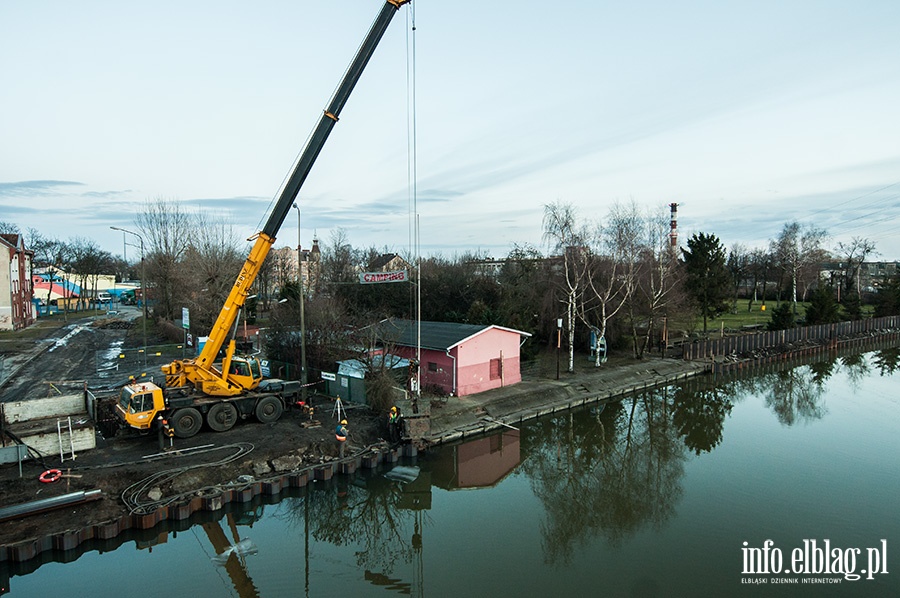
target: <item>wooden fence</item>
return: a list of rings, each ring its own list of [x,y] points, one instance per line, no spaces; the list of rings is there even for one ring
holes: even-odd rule
[[[832,359],[838,356],[879,350],[892,347],[897,347],[900,342],[900,329],[873,336],[864,336],[843,338],[829,344],[801,346],[786,352],[775,353],[755,358],[732,361],[712,362],[710,371],[715,374],[738,373],[756,373],[768,371],[780,371],[786,368],[791,368],[826,359]]]
[[[885,317],[801,327],[786,330],[761,332],[713,339],[693,341],[682,345],[682,360],[707,360],[725,356],[747,354],[757,350],[780,347],[794,344],[801,345],[808,342],[830,341],[845,337],[900,329],[900,316]]]

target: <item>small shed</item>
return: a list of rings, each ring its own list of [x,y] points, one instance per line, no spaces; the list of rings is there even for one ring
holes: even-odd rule
[[[393,352],[411,360],[416,358],[418,344],[420,348],[421,362],[420,367],[422,388],[434,387],[452,396],[464,396],[521,382],[520,359],[520,347],[531,335],[526,332],[495,325],[479,325],[444,322],[433,322],[396,319],[388,319],[379,323],[379,338]],[[421,329],[421,340],[417,342],[418,336]]]
[[[365,404],[367,400],[365,378],[370,366],[364,361],[357,359],[337,361],[337,372],[333,374],[322,373],[326,383],[326,395],[333,397],[341,397],[342,401]],[[405,380],[405,375],[409,367],[409,360],[396,355],[374,355],[371,359],[372,366],[380,368],[384,360],[388,363],[384,365],[397,373],[398,381]]]

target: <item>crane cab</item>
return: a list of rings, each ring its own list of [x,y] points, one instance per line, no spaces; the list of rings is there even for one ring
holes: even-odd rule
[[[124,386],[121,390],[119,400],[116,406],[116,413],[123,422],[129,426],[141,430],[149,430],[157,413],[165,408],[165,403],[162,388],[151,382],[137,382]]]
[[[251,390],[256,388],[262,379],[260,363],[258,359],[250,357],[233,356],[228,368],[227,377],[230,382],[237,384],[245,389]]]

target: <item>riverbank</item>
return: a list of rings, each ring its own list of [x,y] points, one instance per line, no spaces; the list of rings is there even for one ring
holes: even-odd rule
[[[390,447],[382,438],[386,436],[383,417],[364,408],[350,406],[346,416],[350,423],[351,435],[346,459],[339,459],[333,431],[333,404],[323,397],[317,397],[315,423],[301,410],[288,411],[278,422],[266,425],[246,421],[224,434],[204,432],[189,440],[176,440],[175,451],[158,451],[155,437],[116,438],[61,465],[56,457],[40,463],[28,462],[20,479],[16,465],[3,466],[0,506],[5,507],[80,492],[88,493],[92,500],[62,509],[6,521],[0,530],[0,561],[26,561],[48,550],[71,550],[88,541],[107,540],[128,529],[148,529],[164,520],[183,520],[195,512],[220,509],[230,502],[246,502],[261,494],[272,495],[338,474],[350,474],[361,468],[374,468],[417,453],[414,445]],[[440,444],[487,432],[528,419],[598,401],[615,400],[632,391],[696,375],[705,369],[699,364],[667,359],[614,359],[598,369],[583,363],[576,373],[561,372],[559,380],[536,377],[508,387],[433,403],[430,431],[424,446]],[[68,477],[51,485],[36,480],[43,468],[57,467]],[[401,403],[401,410],[408,414],[412,411]]]
[[[0,530],[0,561],[28,561],[47,551],[75,549],[86,542],[107,542],[127,529],[149,529],[164,520],[183,521],[196,512],[217,511],[232,502],[244,503],[320,480],[396,462],[402,456],[414,456],[418,450],[483,434],[530,419],[594,403],[617,401],[632,392],[676,382],[708,371],[713,362],[654,358],[640,360],[616,357],[597,369],[579,355],[575,373],[561,372],[557,380],[551,365],[545,364],[518,384],[465,397],[454,397],[422,406],[430,412],[429,425],[414,444],[392,447],[382,440],[387,434],[383,415],[347,404],[351,433],[346,459],[338,459],[338,447],[333,434],[334,404],[324,397],[315,397],[315,422],[311,422],[305,411],[291,409],[277,422],[265,425],[245,421],[223,435],[205,431],[190,440],[176,440],[175,451],[158,451],[155,438],[116,438],[96,450],[86,452],[60,466],[55,458],[41,463],[28,462],[20,479],[16,465],[0,467],[0,508],[73,492],[90,492],[95,500],[42,514],[5,521]],[[67,477],[53,484],[41,484],[36,477],[47,467],[59,467]],[[400,404],[401,410],[410,420],[415,419],[410,405]]]
[[[523,421],[594,403],[618,400],[629,393],[653,387],[670,384],[707,372],[710,364],[651,357],[640,360],[629,358],[613,358],[599,367],[580,363],[575,373],[561,372],[559,380],[540,377],[531,379],[525,378],[519,384],[462,397],[454,397],[444,403],[432,402],[430,412],[430,428],[420,436],[424,447],[442,444],[489,432],[504,427],[513,426]],[[404,413],[411,413],[411,407],[406,404]]]

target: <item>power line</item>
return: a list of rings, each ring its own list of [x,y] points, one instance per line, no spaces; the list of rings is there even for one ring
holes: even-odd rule
[[[833,210],[839,207],[866,197],[900,184],[900,180],[891,184],[885,186],[844,201],[829,207],[816,211],[809,215],[810,217]]]

